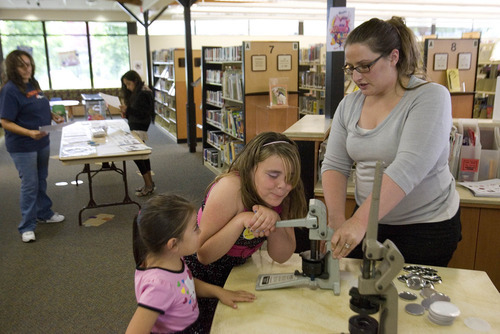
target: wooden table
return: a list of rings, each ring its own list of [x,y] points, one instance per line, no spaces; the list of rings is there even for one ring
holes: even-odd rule
[[[266,251],[258,251],[243,265],[233,269],[224,287],[232,290],[243,289],[256,293],[257,299],[252,303],[239,303],[237,311],[219,303],[217,307],[211,332],[215,334],[238,333],[348,333],[348,319],[355,314],[349,307],[349,288],[356,284],[360,270],[360,260],[344,259],[340,260],[341,278],[341,296],[335,296],[331,290],[312,290],[308,287],[297,287],[275,290],[255,291],[258,274],[275,273],[290,273],[297,269],[301,270],[301,258],[296,254],[284,264],[273,263]],[[500,333],[500,295],[485,272],[469,270],[435,267],[444,282],[436,285],[436,290],[449,296],[454,304],[459,307],[461,313],[451,326],[439,326],[427,319],[428,311],[422,316],[414,316],[407,313],[404,309],[408,303],[421,302],[423,298],[419,295],[416,301],[408,302],[398,298],[398,333],[480,333],[465,326],[464,320],[470,317],[479,318],[488,322],[491,327],[490,333]],[[411,290],[401,282],[394,280],[398,292]]]
[[[76,185],[78,185],[78,176],[86,173],[88,180],[90,198],[88,204],[79,211],[79,225],[82,225],[82,212],[87,209],[119,205],[134,204],[140,208],[140,204],[134,201],[129,197],[128,190],[126,163],[127,160],[139,160],[148,159],[151,152],[151,149],[144,145],[140,139],[129,131],[128,123],[122,119],[118,120],[88,121],[76,122],[64,127],[62,132],[59,159],[64,165],[84,165],[82,172],[78,173],[76,177]],[[111,171],[121,174],[124,185],[124,197],[121,202],[117,202],[98,204],[94,201],[92,179],[97,173]],[[99,138],[92,138],[91,127],[101,127],[103,126],[107,127],[107,133],[105,137]],[[97,169],[92,169],[89,164],[102,163],[101,167]],[[123,167],[119,168],[115,165],[114,161],[122,161]]]

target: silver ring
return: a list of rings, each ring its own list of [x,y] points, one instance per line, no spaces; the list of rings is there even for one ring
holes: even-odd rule
[[[345,243],[344,248],[349,249],[351,245],[347,243]]]

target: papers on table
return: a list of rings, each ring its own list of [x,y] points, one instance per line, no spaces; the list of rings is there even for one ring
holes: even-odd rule
[[[76,122],[69,127],[64,129],[62,139],[61,137],[60,157],[64,158],[92,156],[107,156],[122,155],[126,152],[151,150],[151,147],[146,146],[142,141],[129,132],[127,124],[124,120],[119,121],[104,121]],[[100,126],[107,126],[107,136],[100,138],[93,138],[91,129]]]
[[[121,102],[117,96],[114,96],[102,93],[99,93],[99,94],[104,100],[107,104],[116,108],[120,109]]]
[[[475,196],[480,197],[500,197],[500,179],[492,179],[488,180],[475,182],[457,182],[461,185],[469,189]]]
[[[149,147],[143,143],[131,134],[132,133],[126,132],[124,132],[120,134],[113,137],[113,141],[123,150],[128,152],[129,151],[133,151],[148,150],[152,148],[150,147]]]

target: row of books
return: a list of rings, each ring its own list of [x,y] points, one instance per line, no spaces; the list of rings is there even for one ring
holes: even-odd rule
[[[320,43],[311,46],[308,48],[303,48],[300,50],[299,57],[299,62],[304,63],[311,62],[326,63],[320,58],[325,57],[325,45],[324,43]]]
[[[206,82],[211,83],[221,84],[222,80],[222,73],[224,73],[220,70],[215,70],[207,69],[205,72],[206,78]]]
[[[172,61],[174,58],[174,53],[175,49],[163,49],[159,50],[156,50],[152,52],[152,57],[153,61],[159,61],[163,62],[168,61]]]
[[[222,109],[221,116],[221,121],[222,129],[234,137],[243,140],[244,136],[244,125],[243,112],[241,107],[226,106]]]
[[[155,72],[154,75],[158,77],[160,77],[164,79],[173,80],[174,78],[174,66],[172,65],[160,65],[162,66],[157,66],[154,68]]]
[[[311,114],[315,115],[319,114],[320,115],[324,114],[324,99],[319,99],[319,100],[314,96],[300,96],[299,99],[299,110],[301,114]]]
[[[156,101],[172,108],[175,108],[176,101],[175,96],[175,91],[173,95],[163,94],[163,93],[159,91],[155,91],[155,99]]]
[[[243,90],[242,75],[241,70],[227,70],[223,72],[222,78],[223,92],[223,97],[228,98],[234,100],[243,101]]]
[[[155,104],[155,113],[162,116],[163,118],[171,120],[175,120],[176,118],[176,113],[175,109],[169,108],[161,104]]]
[[[212,148],[205,148],[203,152],[204,161],[208,162],[211,165],[217,168],[221,168],[223,166],[223,162],[221,157],[221,153],[218,149]]]
[[[170,95],[175,95],[175,82],[171,81],[168,81],[161,80],[157,81],[154,88],[157,90],[163,90],[161,91],[166,92]]]
[[[222,110],[220,109],[211,109],[213,110],[207,109],[207,119],[211,124],[216,126],[222,129]]]
[[[221,131],[207,131],[207,142],[209,143],[213,146],[220,149],[222,145],[224,145],[227,140],[228,142],[231,138],[229,135]]]
[[[203,156],[205,161],[206,161],[211,165],[217,168],[221,168],[225,164],[230,165],[238,154],[243,150],[244,146],[243,142],[233,141],[229,141],[222,145],[220,150],[213,148],[205,148]]]
[[[312,88],[323,89],[325,88],[325,73],[321,72],[308,71],[304,71],[299,73],[300,85],[300,87]]]
[[[206,91],[207,97],[207,103],[216,106],[221,106],[221,108],[224,104],[223,95],[222,96],[222,91],[216,91],[208,90]]]
[[[234,107],[228,106],[221,109],[207,110],[207,118],[211,124],[216,126],[220,128],[221,130],[235,138],[242,140],[244,137],[244,132],[243,111],[238,107]]]
[[[230,165],[238,154],[243,150],[244,146],[245,145],[241,142],[233,140],[226,142],[221,148],[221,155],[223,158],[223,162],[227,164],[228,165]]]
[[[208,61],[220,62],[233,61],[242,61],[242,46],[231,46],[233,47],[205,48],[205,60]]]

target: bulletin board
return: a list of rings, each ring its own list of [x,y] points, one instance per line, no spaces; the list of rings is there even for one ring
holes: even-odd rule
[[[447,70],[458,69],[459,78],[460,82],[461,92],[475,92],[478,53],[479,51],[479,39],[425,39],[424,62],[428,79],[448,87],[447,82]]]
[[[269,78],[289,78],[288,83],[288,92],[298,92],[298,68],[299,42],[279,41],[247,41],[243,43],[245,67],[244,65],[245,90],[245,94],[261,93],[265,93],[269,91]]]

